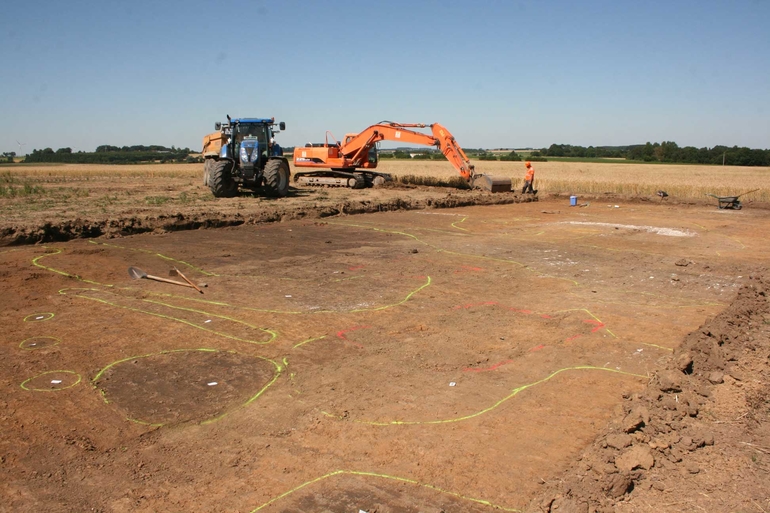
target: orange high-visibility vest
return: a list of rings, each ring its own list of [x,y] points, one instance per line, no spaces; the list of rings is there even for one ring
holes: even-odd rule
[[[535,168],[531,167],[527,169],[527,173],[525,179],[527,181],[532,182],[534,178],[534,169]]]

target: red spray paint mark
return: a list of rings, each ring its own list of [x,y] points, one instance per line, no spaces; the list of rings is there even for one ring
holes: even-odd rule
[[[514,362],[512,361],[514,360],[508,360],[500,362],[499,362],[495,364],[488,368],[466,368],[462,370],[465,372],[482,372],[495,370],[503,365]]]
[[[336,333],[337,337],[352,344],[356,347],[363,348],[364,346],[356,342],[352,341],[347,338],[346,333],[363,329],[372,328],[368,325],[362,325],[360,326],[354,326],[345,330],[341,330]]]
[[[583,320],[584,323],[592,324],[596,326],[596,327],[591,330],[592,334],[598,331],[603,328],[604,328],[605,324],[600,321],[591,319],[587,319],[589,320]]]
[[[468,309],[477,306],[494,306],[499,304],[499,303],[491,301],[487,302],[475,303],[470,303],[463,305],[459,305],[452,308],[456,309]]]
[[[359,270],[365,268],[365,265],[358,265],[356,266],[350,266],[348,269],[352,271]]]
[[[461,273],[472,272],[481,272],[485,270],[483,268],[464,265],[463,264],[460,268],[454,271],[455,274]]]
[[[582,334],[578,334],[576,335],[575,335],[566,339],[565,338],[565,342],[568,342],[576,339],[582,337]]]
[[[544,348],[546,346],[542,344],[540,344],[530,349],[529,351],[532,352],[538,351]]]
[[[460,309],[468,309],[473,307],[482,306],[500,306],[510,311],[527,315],[537,313],[532,310],[526,309],[522,309],[511,307],[504,306],[497,302],[493,301],[486,301],[488,302],[470,303],[453,307],[453,309],[459,310]],[[545,319],[553,319],[553,317],[549,315],[545,314],[540,314],[539,316]]]

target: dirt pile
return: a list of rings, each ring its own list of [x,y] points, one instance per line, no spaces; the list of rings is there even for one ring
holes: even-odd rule
[[[545,489],[529,505],[527,512],[679,511],[696,510],[731,510],[744,504],[767,502],[770,497],[770,480],[767,476],[770,439],[770,390],[768,366],[770,355],[770,307],[767,296],[767,282],[754,274],[727,309],[688,335],[661,370],[654,375],[643,393],[627,397],[620,412],[610,423],[606,431],[589,446],[557,483],[544,483]]]
[[[395,197],[379,200],[345,199],[341,201],[324,201],[297,206],[284,206],[272,204],[266,208],[255,202],[239,212],[220,210],[216,206],[205,212],[186,211],[182,209],[176,212],[151,216],[124,215],[93,219],[62,220],[57,222],[48,221],[38,224],[12,225],[0,226],[0,246],[55,242],[61,242],[78,238],[117,237],[153,232],[157,233],[286,221],[307,218],[314,219],[334,216],[403,210],[451,208],[478,205],[497,205],[537,201],[537,196],[522,196],[515,194],[492,194],[476,191],[445,191],[424,187],[404,188],[419,190],[419,199],[404,197]],[[244,205],[250,200],[244,199]]]

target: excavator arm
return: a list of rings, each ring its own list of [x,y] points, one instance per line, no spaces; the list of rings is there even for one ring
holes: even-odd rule
[[[361,160],[377,142],[386,140],[437,147],[446,157],[465,180],[470,181],[474,175],[474,167],[451,133],[444,127],[437,123],[429,125],[423,124],[403,124],[383,122],[371,126],[360,133],[344,142],[340,147],[340,153],[346,157],[355,165],[360,165]],[[413,128],[427,128],[431,129],[432,135],[415,131]]]

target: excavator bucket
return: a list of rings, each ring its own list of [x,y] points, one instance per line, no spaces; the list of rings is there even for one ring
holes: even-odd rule
[[[506,177],[478,174],[473,177],[472,186],[475,189],[481,189],[492,193],[505,192],[511,192],[512,184],[511,179]]]

